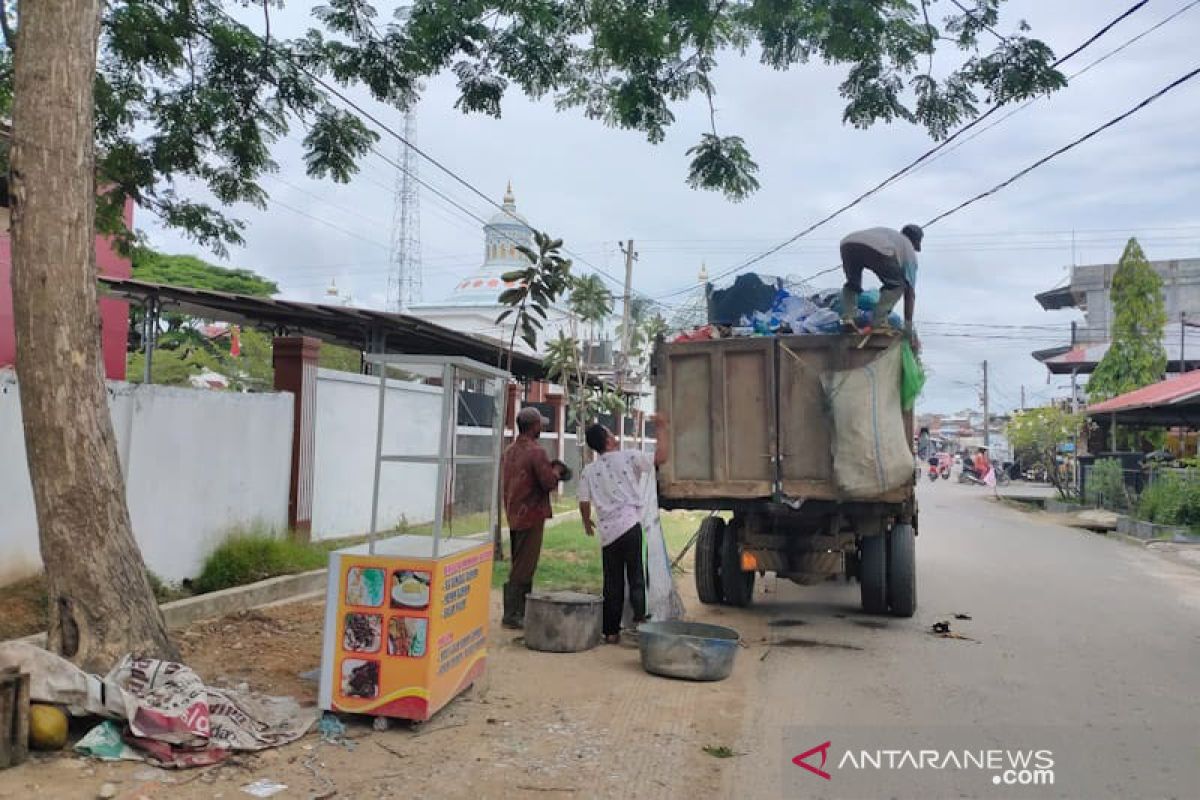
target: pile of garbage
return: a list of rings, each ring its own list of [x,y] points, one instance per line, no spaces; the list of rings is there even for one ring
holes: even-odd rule
[[[75,746],[75,751],[98,759],[145,761],[164,768],[196,767],[218,763],[236,751],[256,751],[285,744],[303,736],[317,719],[317,709],[302,709],[294,699],[258,695],[243,687],[231,689],[205,685],[197,674],[182,663],[127,655],[104,677],[87,673],[59,656],[25,642],[13,641],[0,644],[0,667],[14,667],[30,676],[31,702],[64,709],[72,716],[102,719]]]
[[[694,341],[734,337],[792,335],[831,335],[841,332],[842,302],[841,289],[825,289],[806,296],[794,294],[784,287],[782,281],[767,282],[755,273],[747,273],[738,277],[730,288],[711,292],[708,305],[709,324],[676,334],[670,341]],[[860,293],[855,318],[856,323],[861,327],[869,326],[879,299],[878,289],[871,289]],[[897,314],[889,315],[889,323],[898,329],[902,323]]]

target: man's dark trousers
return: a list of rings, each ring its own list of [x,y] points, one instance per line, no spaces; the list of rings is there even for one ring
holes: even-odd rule
[[[632,607],[635,621],[643,621],[646,617],[646,582],[643,561],[643,528],[639,523],[602,549],[603,589],[603,633],[607,636],[619,634],[624,601],[626,580],[628,581],[630,602]]]

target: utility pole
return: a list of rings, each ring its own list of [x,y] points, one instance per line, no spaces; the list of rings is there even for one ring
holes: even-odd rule
[[[1185,355],[1186,331],[1186,311],[1181,311],[1180,328],[1180,350],[1179,373],[1181,375],[1187,371]]]
[[[1022,411],[1026,410],[1025,386],[1021,384],[1020,391],[1020,408]]]
[[[619,390],[623,390],[629,367],[628,353],[631,333],[631,289],[633,265],[638,256],[634,249],[634,240],[630,239],[621,248],[625,258],[625,275],[623,297],[623,310],[621,340],[621,349],[619,367],[617,374],[617,385]]]
[[[982,395],[983,405],[984,429],[984,447],[990,449],[990,428],[988,382],[988,363],[985,359],[983,362],[983,391]]]

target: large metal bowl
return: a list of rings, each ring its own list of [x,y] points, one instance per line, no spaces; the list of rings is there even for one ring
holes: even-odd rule
[[[669,677],[700,681],[721,681],[730,675],[738,647],[739,634],[736,630],[720,626],[694,622],[647,622],[638,627],[638,636],[642,666],[649,673]]]

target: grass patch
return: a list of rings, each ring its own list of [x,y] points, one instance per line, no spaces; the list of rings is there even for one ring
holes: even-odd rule
[[[310,544],[259,532],[237,533],[217,547],[206,559],[201,573],[193,582],[195,593],[200,594],[247,584],[273,577],[322,568],[327,565],[329,547],[323,547],[332,543]]]
[[[740,755],[727,746],[719,746],[707,745],[702,748],[703,752],[715,758],[731,758]]]
[[[571,520],[546,530],[535,581],[535,588],[545,590],[569,589],[594,593],[598,593],[602,586],[602,572],[599,540],[584,533],[581,521]],[[704,515],[690,512],[664,512],[661,517],[668,553],[673,558],[684,547],[696,530]],[[501,586],[507,580],[511,564],[507,561],[495,563],[493,571],[493,586]]]

